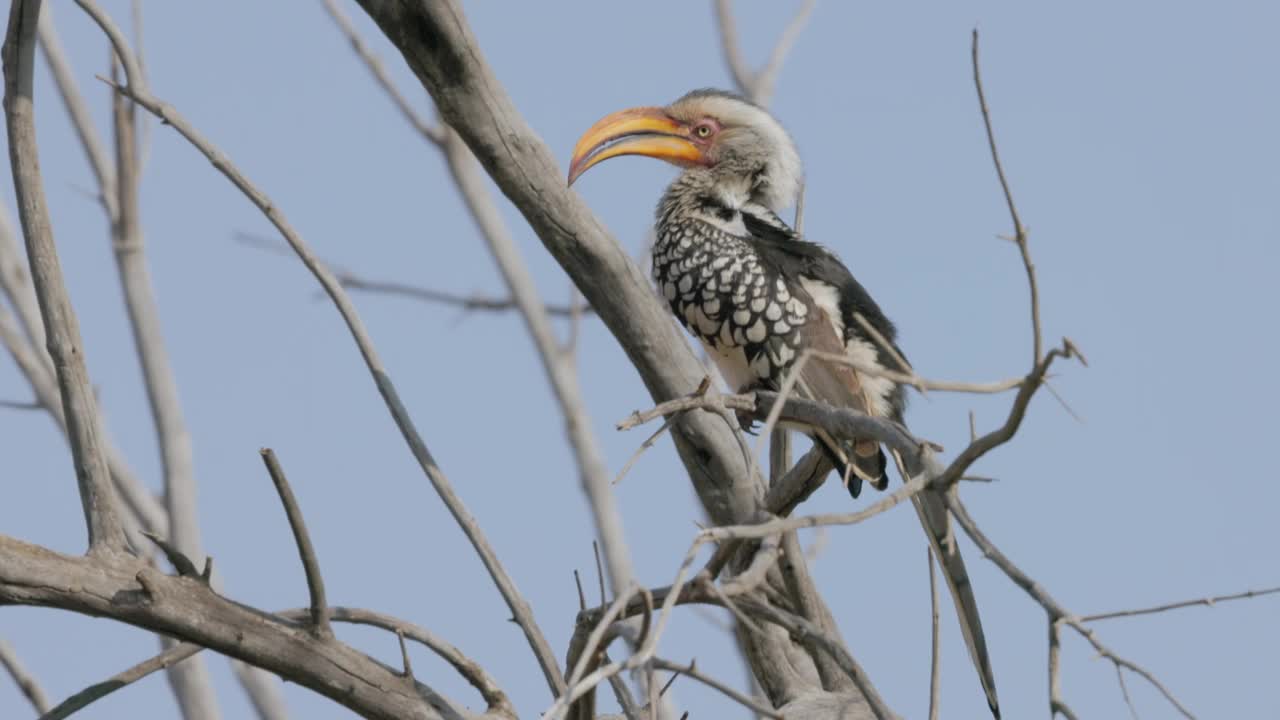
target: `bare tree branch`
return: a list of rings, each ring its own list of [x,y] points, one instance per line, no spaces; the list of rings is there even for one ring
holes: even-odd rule
[[[0,289],[13,307],[27,339],[32,347],[41,349],[40,364],[52,373],[52,364],[43,351],[46,341],[38,303],[22,252],[18,248],[17,237],[7,211],[0,204]]]
[[[755,74],[751,96],[754,101],[761,104],[767,104],[772,97],[778,76],[785,60],[805,26],[816,4],[816,0],[804,0],[800,8],[782,32],[766,64]],[[797,232],[801,232],[802,222],[797,221]],[[798,206],[797,213],[801,212]]]
[[[366,330],[344,289],[318,259],[266,195],[249,181],[230,160],[171,107],[154,97],[145,86],[134,84],[140,81],[136,63],[126,41],[110,19],[92,0],[75,0],[104,31],[122,59],[129,85],[118,89],[181,134],[258,207],[283,236],[332,299],[347,326],[384,401],[418,463],[476,550],[526,636],[554,693],[562,692],[563,682],[553,652],[533,617],[532,612],[492,549],[478,524],[467,510],[422,440],[374,348]]]
[[[929,707],[928,714],[929,720],[938,720],[940,709],[940,625],[939,598],[936,585],[933,551],[931,545],[927,550],[927,558],[929,573],[929,582],[931,605],[931,653]]]
[[[106,205],[110,221],[112,246],[135,348],[140,365],[160,451],[168,517],[168,541],[197,564],[202,557],[192,445],[181,408],[177,382],[162,335],[159,313],[144,249],[139,206],[140,172],[134,106],[126,97],[112,93],[112,114],[115,144],[115,180],[116,200],[114,207]],[[212,681],[201,658],[172,669],[167,676],[186,720],[215,720],[219,715]],[[117,61],[112,60],[112,77],[117,73]],[[99,187],[104,196],[111,188],[106,185]],[[162,638],[162,643],[168,645],[172,642]],[[52,31],[52,22],[44,24]]]
[[[542,365],[565,420],[567,435],[574,453],[584,491],[590,502],[597,533],[601,540],[612,590],[616,596],[634,584],[634,570],[626,542],[622,516],[617,506],[605,463],[585,408],[573,363],[561,350],[530,273],[493,200],[483,182],[480,168],[462,139],[453,130],[448,130],[442,147],[451,174],[515,301],[537,348]]]
[[[52,8],[45,7],[39,22],[38,32],[40,48],[53,76],[54,81],[97,183],[99,190],[98,198],[106,211],[110,221],[114,223],[118,213],[115,173],[110,156],[93,123],[92,116],[76,81],[76,76],[66,55],[55,27],[52,15]]]
[[[39,720],[63,720],[86,706],[159,670],[173,667],[198,653],[203,647],[190,643],[177,643],[170,646],[157,655],[133,666],[99,683],[94,684],[71,696],[42,716]]]
[[[731,0],[715,0],[716,15],[724,58],[733,80],[739,91],[758,104],[765,105],[771,99],[778,74],[787,56],[797,40],[816,4],[816,0],[805,0],[796,14],[784,29],[765,65],[758,71],[752,71],[741,49],[731,7]]]
[[[1109,612],[1083,616],[1079,620],[1085,623],[1117,618],[1159,613],[1179,609],[1198,606],[1213,607],[1218,603],[1260,597],[1280,593],[1280,587],[1274,587],[1261,590],[1250,590],[1243,592],[1226,595],[1213,596],[1165,604],[1144,608]]]
[[[465,655],[457,648],[421,626],[385,614],[363,609],[343,607],[329,607],[326,615],[335,622],[366,625],[400,633],[405,637],[421,644],[443,659],[478,691],[486,703],[490,714],[513,718],[517,716],[515,708],[497,682],[480,664]],[[311,610],[288,610],[278,614],[283,617],[294,618],[309,617]]]
[[[322,260],[345,289],[381,295],[397,296],[433,304],[456,307],[466,312],[478,311],[504,313],[517,309],[517,302],[512,297],[498,297],[477,293],[466,294],[439,290],[406,283],[369,278],[322,257]],[[235,234],[236,240],[249,246],[293,257],[293,252],[286,243],[248,233],[239,232]],[[575,310],[573,305],[545,304],[545,311],[552,316],[572,319]],[[576,312],[587,314],[593,313],[589,306],[578,307]]]
[[[789,531],[781,534],[783,557],[779,564],[791,598],[799,615],[835,637],[840,637],[834,618],[824,605],[814,602],[819,595],[817,588],[809,572],[795,531]],[[832,656],[824,652],[809,653],[814,662],[824,689],[839,693],[847,693],[853,690],[853,680],[843,672]]]
[[[33,58],[41,0],[14,0],[3,49],[5,85],[4,106],[14,184],[32,278],[44,321],[49,353],[55,367],[88,533],[89,549],[92,554],[107,554],[124,551],[126,539],[117,511],[99,427],[95,400],[88,378],[78,324],[68,296],[54,242],[40,174],[34,117],[33,88]]]
[[[733,14],[731,0],[714,0],[718,27],[720,32],[720,43],[726,64],[734,83],[740,91],[749,94],[754,86],[755,76],[746,59],[740,44]]]
[[[1005,198],[1014,228],[1014,240],[1018,247],[1026,270],[1029,285],[1034,349],[1033,365],[1038,364],[1042,356],[1042,340],[1038,286],[1035,268],[1030,256],[1026,229],[1020,220],[998,151],[989,111],[982,84],[979,60],[979,34],[976,28],[972,32],[971,56],[974,81],[991,155]]]
[[[1094,630],[1087,626],[1016,565],[983,533],[955,493],[947,493],[945,497],[947,505],[953,516],[986,558],[992,561],[1016,584],[1045,609],[1051,623],[1060,622],[1073,628],[1090,643],[1098,654],[1119,666],[1132,671],[1141,676],[1160,692],[1179,713],[1190,720],[1195,718],[1153,674],[1141,666],[1116,654],[1098,639]]]
[[[262,448],[260,454],[284,507],[304,569],[310,597],[310,629],[321,639],[334,637],[330,626],[323,580],[315,550],[306,527],[302,513],[283,470],[271,448]]]
[[[476,717],[459,704],[422,684],[402,677],[398,671],[332,639],[320,639],[303,631],[304,627],[221,597],[200,579],[164,575],[142,561],[125,554],[103,554],[93,557],[71,557],[0,535],[0,602],[50,607],[109,618],[179,638],[244,661],[313,690],[366,717],[387,720]]]
[[[42,714],[48,711],[49,705],[47,697],[37,680],[30,673],[21,662],[13,646],[0,637],[0,666],[4,667],[15,683],[37,712]]]
[[[168,525],[165,536],[198,565],[203,557],[198,520],[197,495],[191,438],[183,416],[176,377],[164,342],[156,299],[145,254],[139,207],[139,175],[133,106],[127,98],[114,94],[112,105],[116,155],[115,170],[118,213],[110,220],[113,252],[123,293],[136,353],[140,363],[161,457]]]
[[[1050,618],[1048,625],[1049,629],[1049,657],[1048,662],[1050,709],[1051,719],[1061,714],[1068,720],[1079,720],[1074,712],[1066,703],[1062,696],[1060,682],[1060,636],[1058,622]]]
[[[429,122],[417,112],[396,86],[381,61],[367,45],[357,32],[351,20],[334,0],[322,0],[326,10],[379,85],[393,102],[404,118],[425,139],[438,146],[443,146],[446,139],[446,128]]]
[[[426,629],[398,618],[369,610],[341,607],[326,608],[327,617],[334,621],[379,627],[420,643],[444,659],[479,691],[488,706],[488,713],[496,717],[515,718],[516,713],[507,696],[482,666],[462,654],[457,648],[442,640]],[[161,669],[173,666],[205,649],[201,646],[190,642],[174,644],[163,652],[68,698],[51,711],[47,711],[39,720],[61,720],[97,700]],[[280,617],[296,620],[310,620],[311,612],[310,608],[288,610],[276,614]]]
[[[1128,691],[1127,685],[1125,680],[1123,671],[1120,665],[1116,664],[1114,667],[1116,673],[1118,684],[1121,690],[1123,698],[1129,710],[1132,720],[1139,720],[1139,716]]]
[[[684,675],[718,691],[729,698],[759,715],[780,720],[784,717],[781,713],[748,697],[710,676],[706,675],[697,669],[695,660],[687,665],[682,665],[660,658],[654,658],[650,664],[657,669],[670,671],[677,675]]]

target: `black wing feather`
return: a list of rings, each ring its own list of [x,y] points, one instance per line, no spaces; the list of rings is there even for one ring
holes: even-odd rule
[[[821,245],[804,240],[775,215],[765,218],[743,211],[742,219],[750,235],[748,239],[767,264],[773,267],[790,279],[803,275],[837,288],[846,340],[855,337],[869,342],[877,348],[877,361],[882,367],[897,369],[896,362],[889,353],[863,331],[853,316],[859,313],[889,342],[901,357],[906,358],[896,344],[897,329],[864,287],[857,281],[849,270],[831,251]],[[905,407],[905,394],[900,386],[893,392],[890,402],[895,415],[894,420],[901,421]]]

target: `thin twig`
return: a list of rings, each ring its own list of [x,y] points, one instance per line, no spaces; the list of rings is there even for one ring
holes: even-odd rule
[[[1008,208],[1015,231],[1014,239],[1019,249],[1027,275],[1029,284],[1033,337],[1033,365],[1038,364],[1042,356],[1042,341],[1038,284],[1034,265],[1030,256],[1026,229],[1020,220],[998,151],[988,106],[982,84],[979,60],[979,34],[976,28],[972,32],[971,58],[974,81],[992,159]]]
[[[74,694],[52,709],[41,716],[39,720],[63,720],[84,707],[155,672],[172,666],[200,652],[203,648],[193,643],[177,643],[155,656]]]
[[[474,688],[478,691],[488,706],[489,711],[512,717],[516,715],[514,708],[494,678],[478,663],[464,654],[457,648],[425,628],[401,619],[377,612],[358,608],[340,607],[329,607],[327,614],[330,621],[371,626],[397,633],[424,646],[444,660]],[[311,610],[308,608],[289,610],[277,614],[283,617],[302,620],[310,618]]]
[[[76,81],[76,74],[63,48],[53,20],[52,8],[46,7],[40,19],[38,28],[40,48],[52,75],[57,89],[97,183],[98,189],[97,197],[113,223],[117,214],[117,200],[115,188],[115,171],[108,152],[94,125],[92,116]]]
[[[329,621],[324,585],[316,553],[308,533],[302,513],[285,474],[272,449],[262,448],[260,454],[284,507],[295,541],[304,570],[310,597],[310,608],[311,630],[319,637],[325,638],[334,636]]]
[[[1118,683],[1124,700],[1129,710],[1132,720],[1139,720],[1139,716],[1131,698],[1128,690],[1123,671],[1117,663],[1114,667],[1116,674]]]
[[[645,451],[652,447],[656,442],[670,427],[676,420],[679,414],[673,414],[666,419],[661,426],[644,441],[631,456],[624,465],[612,482],[613,486],[620,483]]]
[[[1060,655],[1061,649],[1058,623],[1051,618],[1048,623],[1049,633],[1048,651],[1049,699],[1051,718],[1061,714],[1068,720],[1078,720],[1077,716],[1062,697],[1060,682]]]
[[[19,249],[17,235],[7,211],[0,203],[0,290],[8,299],[21,325],[26,339],[31,347],[41,350],[37,359],[42,368],[47,369],[47,373],[51,378],[53,374],[52,364],[44,350],[46,341],[39,307],[26,266],[25,257]]]
[[[729,698],[759,715],[780,720],[784,717],[773,708],[757,701],[737,691],[723,683],[699,671],[696,667],[696,662],[691,662],[687,665],[681,665],[655,656],[651,662],[655,668],[674,672],[676,676],[683,675],[699,682],[720,692]]]
[[[405,639],[405,632],[398,627],[395,631],[399,646],[402,660],[403,676],[410,680],[414,680],[414,675],[411,661],[407,645]]]
[[[427,121],[398,90],[380,59],[371,50],[357,32],[351,20],[334,0],[323,0],[324,7],[378,84],[387,94],[411,126],[429,142],[440,145],[445,141],[445,129]]]
[[[615,675],[609,678],[611,687],[627,720],[641,720],[643,710],[637,703],[625,681],[622,677]],[[612,662],[606,652],[601,652],[602,662],[607,664]]]
[[[944,493],[943,497],[953,517],[984,555],[999,567],[1001,571],[1045,609],[1051,623],[1060,622],[1074,629],[1091,644],[1099,655],[1141,676],[1160,692],[1173,707],[1188,720],[1194,720],[1194,716],[1168,689],[1164,684],[1149,671],[1137,664],[1118,655],[1098,639],[1095,631],[1059,602],[1041,585],[1031,578],[1008,558],[982,531],[967,510],[956,493]]]
[[[177,131],[199,151],[255,205],[279,231],[324,288],[344,320],[387,407],[419,465],[477,552],[533,649],[553,694],[563,692],[563,679],[553,651],[535,620],[530,609],[489,544],[478,524],[454,492],[452,485],[436,463],[417,430],[375,349],[364,325],[344,289],[300,237],[274,203],[244,176],[236,166],[171,106],[154,97],[146,87],[137,84],[140,80],[135,61],[126,41],[115,25],[93,0],[76,0],[108,36],[124,64],[129,86],[116,87]]]
[[[715,7],[720,38],[720,44],[726,64],[735,85],[743,94],[750,94],[755,82],[755,77],[745,58],[739,41],[730,0],[716,0]]]
[[[1182,601],[1144,608],[1125,610],[1082,616],[1080,621],[1085,623],[1117,618],[1159,613],[1179,609],[1198,606],[1213,607],[1218,603],[1259,597],[1280,593],[1280,586],[1258,590],[1252,590],[1226,595],[1214,596]]]
[[[816,4],[816,0],[805,0],[782,32],[767,62],[755,75],[751,94],[754,101],[762,105],[767,105],[772,97],[777,78],[784,62],[807,22]]]
[[[782,32],[767,62],[759,71],[751,71],[740,46],[730,0],[716,0],[715,7],[723,54],[731,76],[739,91],[760,105],[767,105],[771,98],[777,77],[783,64],[816,4],[816,0],[806,0]]]
[[[516,301],[509,297],[496,297],[478,293],[466,294],[440,290],[394,281],[371,279],[321,257],[322,261],[345,289],[380,295],[398,296],[428,303],[460,308],[465,314],[472,311],[503,313],[517,309]],[[247,246],[293,258],[294,253],[287,243],[245,232],[236,232],[233,236],[236,241]],[[545,304],[544,309],[549,315],[559,318],[571,318],[576,309],[571,305]],[[576,311],[582,314],[593,314],[591,306],[581,306]]]
[[[32,401],[22,401],[0,400],[0,408],[22,411],[41,411],[45,408],[40,403]]]
[[[48,712],[49,704],[47,697],[37,680],[25,667],[20,661],[14,648],[4,639],[0,638],[0,666],[3,666],[26,698],[37,712],[42,714]]]

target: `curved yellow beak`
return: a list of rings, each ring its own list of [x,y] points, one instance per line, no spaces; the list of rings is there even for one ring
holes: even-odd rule
[[[688,127],[669,117],[661,107],[640,107],[620,111],[606,116],[592,126],[579,140],[574,149],[568,176],[569,186],[587,170],[604,160],[624,155],[641,155],[660,159],[682,166],[704,164],[706,159],[702,149],[694,143]]]

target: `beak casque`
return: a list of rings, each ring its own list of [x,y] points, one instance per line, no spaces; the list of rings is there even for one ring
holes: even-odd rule
[[[616,112],[603,118],[592,126],[579,140],[574,149],[568,176],[569,186],[587,170],[604,160],[624,155],[641,155],[664,160],[682,166],[704,164],[706,159],[702,149],[692,141],[689,127],[669,117],[661,107],[639,107]]]

